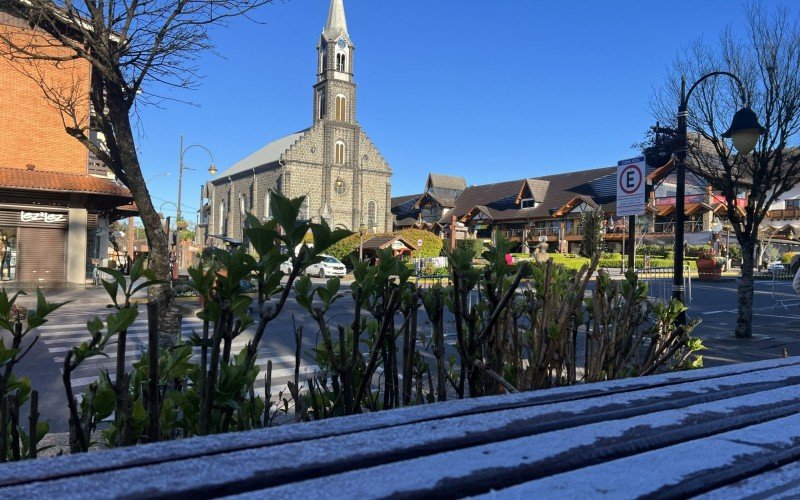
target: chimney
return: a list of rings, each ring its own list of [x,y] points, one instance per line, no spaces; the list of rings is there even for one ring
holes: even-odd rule
[[[27,172],[28,171],[34,171],[35,169],[35,164],[30,163],[26,165]]]

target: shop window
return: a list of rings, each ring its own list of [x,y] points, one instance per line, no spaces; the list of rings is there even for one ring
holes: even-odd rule
[[[17,261],[16,240],[17,242],[16,230],[12,228],[2,228],[0,232],[0,276],[3,281],[13,280],[17,280],[16,269]]]

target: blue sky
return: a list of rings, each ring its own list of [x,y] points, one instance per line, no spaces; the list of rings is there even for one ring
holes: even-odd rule
[[[617,1],[460,0],[345,0],[349,32],[355,44],[355,81],[359,85],[357,118],[393,168],[393,195],[420,193],[428,171],[463,175],[471,185],[612,165],[637,153],[631,147],[653,123],[648,104],[652,91],[669,77],[666,69],[681,47],[701,36],[712,42],[728,23],[739,33],[745,28],[742,4],[728,0]],[[173,102],[141,109],[140,158],[156,207],[177,197],[179,134],[185,135],[185,145],[201,144],[211,149],[220,172],[271,141],[312,124],[312,89],[316,68],[316,46],[327,15],[329,0],[277,0],[254,15],[259,23],[239,19],[213,33],[218,55],[206,54],[197,61],[204,78],[197,91],[169,91],[174,98],[192,101],[194,105]],[[182,208],[191,222],[199,205],[200,185],[208,179],[208,155],[198,147],[187,152],[184,164],[198,171],[185,171]],[[174,205],[163,205],[165,214],[174,214]]]

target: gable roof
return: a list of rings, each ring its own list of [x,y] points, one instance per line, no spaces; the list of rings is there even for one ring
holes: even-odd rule
[[[215,181],[221,179],[271,163],[276,162],[281,159],[282,155],[304,135],[309,129],[303,130],[278,139],[270,143],[236,163],[220,174]]]
[[[517,204],[524,198],[524,194],[527,189],[534,201],[540,202],[545,198],[549,185],[549,181],[531,178],[533,179],[525,179],[520,187],[520,189],[516,201]]]
[[[430,173],[426,185],[426,189],[435,188],[462,191],[467,187],[465,178],[462,176],[453,176],[441,174]]]

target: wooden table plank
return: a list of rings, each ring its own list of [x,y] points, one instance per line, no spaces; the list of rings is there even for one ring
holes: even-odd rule
[[[656,498],[684,498],[758,474],[768,469],[800,458],[800,415],[795,415],[672,446],[517,485],[513,487],[486,494],[482,498],[525,498],[562,497],[584,498],[603,495],[609,498],[633,498],[647,495]]]
[[[371,430],[391,428],[401,425],[438,419],[496,412],[500,410],[595,398],[649,389],[667,387],[693,381],[718,379],[738,374],[755,373],[800,364],[800,357],[787,358],[652,376],[515,394],[476,398],[403,408],[390,411],[305,423],[301,425],[285,425],[275,428],[174,441],[85,454],[78,459],[67,456],[46,458],[31,462],[0,464],[0,486],[129,468],[137,465],[165,463],[205,455],[241,451],[336,436],[342,436]]]
[[[736,398],[619,420],[614,420],[517,439],[493,443],[360,470],[249,493],[242,496],[248,499],[266,495],[281,497],[300,490],[312,497],[326,493],[332,497],[415,497],[436,495],[438,491],[449,497],[460,497],[484,493],[490,489],[513,485],[537,477],[554,477],[564,471],[574,471],[594,463],[603,464],[622,456],[639,454],[660,447],[706,436],[715,432],[727,431],[738,426],[761,422],[766,416],[757,413],[756,407],[768,407],[781,417],[794,416],[800,409],[800,387],[796,386]],[[539,498],[546,490],[537,488],[528,498]],[[636,469],[621,467],[616,469],[616,474],[626,476],[623,471]],[[570,480],[579,481],[580,471]],[[389,481],[380,478],[404,478]],[[800,429],[796,429],[793,434],[800,436]]]
[[[800,498],[800,462],[795,462],[757,475],[730,485],[720,488],[699,496],[697,500],[728,500],[736,498]]]
[[[637,391],[610,393],[602,396],[461,416],[439,418],[336,436],[327,436],[269,447],[261,447],[220,454],[215,453],[179,461],[164,462],[142,467],[114,469],[98,473],[0,489],[0,496],[17,496],[53,494],[63,495],[76,491],[85,496],[94,491],[110,494],[109,485],[116,485],[127,494],[143,496],[155,494],[153,488],[163,488],[169,492],[194,491],[197,497],[218,492],[212,486],[231,484],[245,488],[256,488],[328,474],[448,450],[444,443],[453,448],[519,435],[520,430],[526,435],[551,431],[555,428],[596,423],[601,428],[624,417],[645,413],[641,418],[647,420],[653,411],[665,411],[664,402],[678,408],[716,399],[728,398],[740,405],[749,398],[767,405],[780,393],[769,392],[767,400],[760,399],[766,391],[782,390],[797,399],[797,385],[783,387],[800,377],[800,366],[777,363],[778,368],[757,370],[733,375],[669,385],[654,384],[652,388]],[[201,445],[212,437],[185,441],[195,444],[195,456],[206,452]],[[345,424],[362,417],[327,420]],[[276,428],[269,431],[275,433],[301,425]],[[217,439],[251,433],[240,433],[213,437]],[[564,429],[562,433],[579,433],[577,429]],[[222,471],[222,474],[206,474],[208,470]],[[463,402],[438,404],[438,406],[456,405]],[[440,467],[429,467],[430,471],[440,471]],[[114,453],[137,450],[129,448]],[[726,405],[725,400],[716,403]]]

